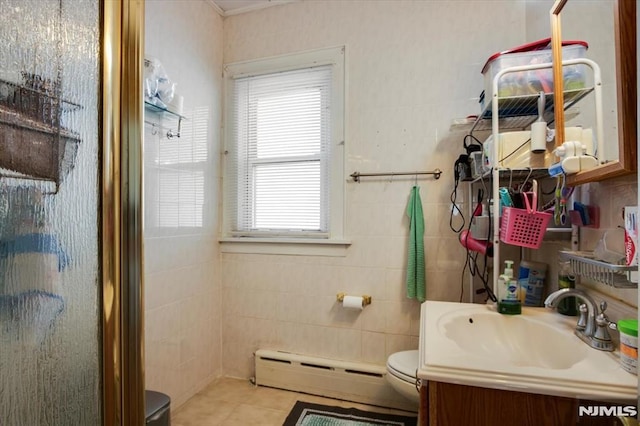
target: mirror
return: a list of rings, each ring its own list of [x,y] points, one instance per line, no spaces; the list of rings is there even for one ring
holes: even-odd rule
[[[637,77],[636,0],[613,0],[614,17],[615,71],[617,107],[618,149],[618,159],[610,161],[590,170],[567,176],[567,184],[576,185],[608,179],[637,172]],[[557,0],[550,11],[552,31],[552,44],[554,52],[554,63],[559,62],[560,54],[560,41],[564,37],[561,33],[561,12],[569,0]],[[564,112],[560,108],[556,113],[556,127],[564,128]],[[555,91],[554,98],[555,104],[562,104],[562,91]],[[562,71],[554,68],[554,78],[558,75],[557,81],[562,81]],[[563,134],[556,140],[562,144]]]

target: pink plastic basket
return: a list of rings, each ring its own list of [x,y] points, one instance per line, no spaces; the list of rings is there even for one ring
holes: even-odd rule
[[[529,192],[524,194],[524,198],[526,209],[522,209],[511,207],[504,207],[501,220],[500,236],[500,240],[505,243],[513,245],[537,249],[540,245],[545,234],[548,223],[553,214],[536,211],[537,205],[537,197],[536,192]],[[529,195],[532,199],[532,206],[529,205]]]

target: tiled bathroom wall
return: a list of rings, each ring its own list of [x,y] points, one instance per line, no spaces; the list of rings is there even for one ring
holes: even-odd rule
[[[180,405],[221,373],[221,304],[219,255],[217,241],[217,215],[220,137],[222,44],[222,19],[210,4],[204,1],[173,1],[147,0],[145,6],[145,57],[160,60],[169,78],[176,83],[176,93],[184,97],[184,116],[180,138],[167,138],[168,129],[177,131],[176,118],[145,111],[145,125],[144,131],[145,249],[145,302],[146,388],[167,393],[172,399],[172,409]]]
[[[419,302],[407,299],[404,288],[408,227],[405,210],[414,177],[366,179],[357,184],[347,177],[353,172],[383,172],[443,169],[440,181],[430,177],[418,179],[425,214],[426,234],[427,299],[456,301],[460,298],[465,252],[449,227],[450,197],[454,181],[452,166],[462,149],[463,131],[450,131],[452,119],[479,113],[478,97],[483,87],[482,66],[491,53],[525,42],[525,10],[523,2],[507,2],[465,1],[306,1],[287,4],[224,19],[224,59],[226,63],[331,46],[346,45],[346,235],[353,242],[345,257],[316,257],[222,253],[223,281],[223,373],[243,378],[253,375],[252,352],[259,348],[270,348],[338,359],[384,364],[389,353],[418,348]],[[344,310],[336,301],[336,292],[372,296],[373,302],[361,312]],[[466,200],[462,184],[458,200]]]
[[[630,175],[601,182],[582,185],[575,189],[575,198],[598,209],[599,215],[599,222],[598,227],[581,227],[579,231],[579,250],[593,251],[597,243],[606,233],[611,233],[609,249],[623,254],[623,245],[624,231],[619,227],[624,226],[622,211],[623,206],[637,206],[638,188],[637,175]],[[637,289],[619,289],[601,283],[597,283],[584,278],[579,278],[576,285],[587,291],[597,303],[604,301],[608,302],[607,314],[610,320],[614,321],[637,316]],[[556,241],[545,239],[544,250],[528,250],[527,255],[530,260],[546,263],[548,267],[545,280],[547,293],[558,290],[559,250],[571,250],[571,242],[568,234],[564,236],[556,236]]]
[[[587,184],[581,187],[581,196],[585,203],[597,206],[600,210],[600,225],[598,229],[586,227],[581,229],[581,250],[594,250],[599,240],[607,233],[611,233],[611,236],[606,236],[609,243],[608,249],[624,254],[624,230],[623,207],[628,206],[638,206],[638,183],[636,174],[603,182]],[[602,292],[610,298],[620,300],[629,305],[637,307],[637,289],[615,289],[611,287],[586,283],[591,290]]]
[[[390,353],[418,347],[419,303],[406,298],[404,287],[408,225],[405,209],[414,176],[370,179],[356,183],[347,178],[351,172],[383,172],[443,169],[440,181],[429,177],[418,179],[425,213],[428,299],[458,301],[464,284],[464,301],[468,301],[467,276],[462,275],[465,253],[449,226],[454,161],[461,152],[465,129],[451,128],[452,119],[479,113],[478,97],[483,87],[482,66],[492,53],[530,41],[526,29],[527,1],[468,1],[308,1],[285,4],[222,19],[206,1],[146,0],[146,54],[159,59],[185,99],[185,116],[182,139],[169,139],[156,127],[145,125],[145,233],[146,369],[147,387],[169,393],[176,407],[216,376],[250,377],[253,373],[253,351],[264,347],[331,358],[383,364]],[[233,62],[325,47],[346,45],[346,236],[352,243],[344,257],[220,253],[218,241],[221,133],[221,62]],[[631,200],[637,188],[632,180],[623,179],[587,187],[613,228],[620,197]],[[373,303],[360,312],[345,310],[335,301],[337,292],[372,295]],[[615,293],[610,297],[631,302],[635,294]],[[457,197],[464,210],[467,197],[464,183]],[[585,234],[585,244],[596,237]]]

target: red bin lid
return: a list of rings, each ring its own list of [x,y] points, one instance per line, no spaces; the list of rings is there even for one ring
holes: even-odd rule
[[[546,38],[519,46],[500,52],[496,53],[489,57],[482,69],[481,73],[485,73],[490,63],[499,57],[503,55],[515,53],[519,53],[540,50],[550,49],[551,38]],[[588,43],[585,41],[572,40],[562,41],[562,46],[581,45],[588,49]]]

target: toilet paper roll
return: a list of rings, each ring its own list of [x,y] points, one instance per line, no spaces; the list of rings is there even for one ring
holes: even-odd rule
[[[363,308],[363,299],[362,297],[354,296],[344,296],[343,303],[343,308],[362,310]]]
[[[546,136],[547,122],[534,122],[531,126],[531,143],[530,147],[531,152],[536,153],[541,153],[546,151]]]

